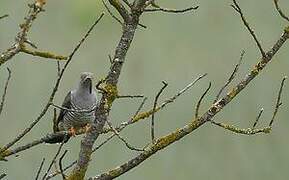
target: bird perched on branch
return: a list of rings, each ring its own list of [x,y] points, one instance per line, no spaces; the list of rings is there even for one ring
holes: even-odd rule
[[[86,127],[88,130],[88,126],[94,121],[95,117],[95,110],[97,103],[97,96],[93,86],[92,85],[92,73],[88,72],[83,72],[80,77],[80,81],[77,88],[69,92],[66,96],[63,103],[59,116],[54,120],[53,129],[54,132],[64,131],[68,131],[70,133],[66,136],[58,136],[47,141],[47,143],[56,143],[67,142],[70,136],[75,136],[76,130]]]

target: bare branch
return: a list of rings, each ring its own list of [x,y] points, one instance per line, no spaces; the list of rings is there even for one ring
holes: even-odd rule
[[[145,96],[143,95],[119,95],[116,97],[120,99],[123,98],[142,98]]]
[[[4,173],[0,175],[0,179],[2,179],[8,175],[5,173]]]
[[[19,31],[15,39],[15,43],[9,48],[5,51],[0,54],[0,66],[9,60],[14,56],[20,52],[21,48],[21,46],[23,46],[27,38],[27,35],[32,25],[32,24],[37,17],[39,13],[43,11],[43,6],[38,6],[38,4],[36,0],[35,3],[30,5],[29,6],[29,11],[26,17],[24,18],[25,20],[20,26],[20,33]]]
[[[30,40],[26,39],[27,40],[23,41],[32,47],[36,49],[38,48],[35,43],[31,42]]]
[[[44,108],[39,115],[27,128],[14,138],[11,142],[7,143],[4,147],[0,149],[0,155],[4,153],[4,157],[8,151],[5,150],[7,150],[26,135],[42,118],[46,113],[48,109],[53,101],[55,95],[57,91],[61,80],[65,71],[72,59],[74,55],[86,39],[89,35],[90,33],[96,25],[100,21],[104,14],[102,13],[98,19],[96,20],[83,37],[73,50],[69,56],[68,59],[65,64],[61,71],[59,76],[53,89],[47,104],[46,104]]]
[[[270,128],[271,127],[278,112],[279,108],[280,107],[282,103],[281,102],[281,97],[285,81],[287,78],[287,76],[286,76],[282,79],[281,83],[280,88],[279,90],[277,99],[273,115],[269,124]]]
[[[68,58],[68,57],[60,55],[56,55],[50,52],[40,51],[29,50],[29,49],[24,46],[22,46],[20,50],[21,52],[32,55],[33,56],[37,56],[39,57],[52,59],[59,60],[67,60]]]
[[[112,18],[116,20],[119,24],[123,25],[123,23],[119,18],[114,15],[107,5],[104,0],[102,0],[102,2],[105,8],[111,16]]]
[[[265,127],[261,129],[255,129],[255,127],[257,124],[260,118],[262,113],[263,113],[263,109],[260,111],[253,126],[253,128],[241,129],[229,124],[222,123],[211,121],[212,123],[213,124],[228,130],[238,134],[253,135],[259,133],[270,133],[272,129],[272,124],[278,111],[281,104],[281,96],[284,85],[284,83],[287,77],[284,77],[282,80],[278,94],[277,101],[275,106],[275,110],[274,112],[271,120],[268,127]]]
[[[245,51],[243,50],[242,50],[238,63],[236,64],[234,69],[232,73],[227,81],[224,86],[222,86],[217,95],[213,103],[217,102],[218,99],[219,101],[220,96],[228,85],[233,81],[238,71],[243,59]]]
[[[9,16],[10,15],[6,14],[1,16],[0,15],[0,19],[1,19],[5,18]]]
[[[66,149],[60,158],[59,161],[60,174],[61,173],[63,180],[66,180],[66,174],[65,176],[62,164],[62,161],[64,157],[68,151]]]
[[[233,3],[235,4],[231,5],[236,12],[238,12],[243,22],[243,23],[247,29],[248,30],[255,41],[261,53],[262,57],[266,57],[266,54],[261,45],[261,44],[257,38],[255,34],[253,29],[249,26],[249,24],[245,18],[245,17],[241,9],[236,0],[233,0]]]
[[[130,18],[130,17],[129,13],[123,5],[119,0],[109,0],[110,4],[117,10],[122,17],[124,21],[128,21]]]
[[[278,4],[278,1],[280,0],[273,0],[275,7],[278,12],[280,16],[288,22],[289,22],[289,20],[288,16],[286,16],[280,8]]]
[[[8,68],[7,67],[8,75],[4,88],[4,91],[1,99],[0,108],[0,116],[1,114],[2,113],[5,101],[8,88],[9,83],[11,76],[11,70]]]
[[[212,122],[211,120],[212,124],[216,125],[225,129],[233,132],[238,134],[251,135],[257,134],[260,133],[266,133],[264,134],[270,133],[272,129],[271,127],[267,127],[260,129],[254,129],[256,128],[252,129],[253,128],[241,129],[236,127],[232,125],[227,124],[213,121]]]
[[[50,179],[60,174],[62,172],[58,171],[56,171],[52,173],[46,177],[46,180]],[[63,172],[65,172],[69,169],[73,167],[77,162],[78,161],[75,161],[73,162],[65,168],[64,167]]]
[[[151,122],[151,139],[153,143],[155,139],[154,130],[154,115],[156,110],[157,102],[160,96],[164,90],[168,85],[169,84],[164,81],[162,81],[163,86],[162,87],[157,94],[154,101],[153,107],[152,111],[153,110]]]
[[[147,99],[147,97],[144,97],[143,100],[137,110],[134,115],[131,119],[134,117],[140,112],[144,105]]]
[[[142,105],[139,108],[136,114],[128,121],[121,123],[121,125],[115,129],[119,131],[119,132],[128,125],[135,123],[141,120],[149,117],[154,113],[159,112],[157,111],[161,110],[169,104],[172,103],[180,96],[188,90],[200,80],[206,76],[208,74],[203,74],[197,78],[192,82],[187,85],[173,96],[163,101],[163,103],[159,106],[156,107],[155,110],[152,109],[148,111],[142,112],[141,113],[139,112],[141,109],[145,101],[146,100],[144,100]],[[105,133],[110,131],[112,130],[104,130],[103,133]]]
[[[38,180],[40,174],[42,170],[43,164],[44,166],[45,158],[43,158],[39,167],[36,175],[35,180]]]
[[[255,129],[256,126],[264,110],[263,108],[262,108],[259,113],[258,116],[257,116],[252,128],[253,129]]]
[[[57,61],[57,76],[59,77],[61,73],[61,70],[60,63],[61,62]]]
[[[205,95],[207,94],[211,87],[211,82],[210,82],[208,87],[204,92],[200,98],[196,106],[195,111],[195,119],[198,119],[199,115],[198,116],[199,112],[199,109],[203,99],[204,99]]]
[[[45,180],[47,175],[48,175],[49,172],[52,166],[56,161],[56,159],[60,153],[62,148],[64,144],[65,143],[61,143],[59,146],[59,147],[55,155],[51,161],[51,163],[50,163],[48,168],[42,179],[43,180]]]
[[[172,9],[160,7],[148,9],[145,9],[144,12],[158,12],[173,13],[183,13],[188,12],[194,10],[196,10],[200,7],[198,6],[191,6],[191,7],[183,9]]]
[[[125,173],[134,168],[153,155],[160,150],[163,149],[186,136],[188,134],[192,132],[207,122],[211,121],[212,118],[217,114],[228,104],[249,84],[264,68],[271,60],[272,62],[272,57],[277,53],[282,46],[289,38],[289,28],[285,28],[284,32],[271,49],[267,52],[265,57],[262,57],[261,61],[256,64],[253,68],[233,89],[228,92],[226,96],[212,105],[202,116],[197,119],[193,119],[186,125],[181,128],[179,128],[172,132],[162,137],[158,138],[155,142],[148,145],[144,152],[141,153],[135,157],[128,161],[108,171],[94,177],[89,178],[89,180],[100,180],[113,179]],[[267,130],[268,131],[272,130],[270,126]]]
[[[136,151],[144,151],[142,149],[136,148],[129,144],[119,133],[112,125],[111,122],[107,121],[107,123],[111,129],[112,129],[114,133],[126,146],[128,148],[131,150]]]

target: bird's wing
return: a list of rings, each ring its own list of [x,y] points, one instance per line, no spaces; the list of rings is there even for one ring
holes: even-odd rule
[[[53,128],[54,132],[58,132],[59,130],[59,126],[58,128],[59,123],[63,121],[63,118],[64,116],[67,112],[67,110],[61,109],[58,118],[56,118],[54,124],[53,123]],[[71,90],[66,96],[62,105],[62,107],[69,109],[71,109]]]

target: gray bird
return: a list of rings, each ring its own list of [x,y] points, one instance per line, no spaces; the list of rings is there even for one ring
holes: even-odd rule
[[[93,122],[95,118],[95,108],[97,104],[97,96],[95,91],[92,85],[92,73],[88,72],[83,72],[80,77],[80,81],[77,88],[69,92],[66,96],[62,105],[65,109],[61,109],[60,113],[58,117],[55,121],[53,127],[54,132],[65,131],[70,131],[70,134],[75,134],[75,130],[84,127],[89,124]],[[51,139],[46,143],[56,143],[67,142],[70,136],[63,137],[58,137]]]

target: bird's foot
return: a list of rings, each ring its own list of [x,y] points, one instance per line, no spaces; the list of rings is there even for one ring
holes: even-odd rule
[[[90,132],[92,127],[90,123],[88,123],[87,125],[86,123],[85,129],[85,133]]]
[[[69,134],[74,137],[76,136],[76,129],[73,127],[71,127],[68,131]]]

